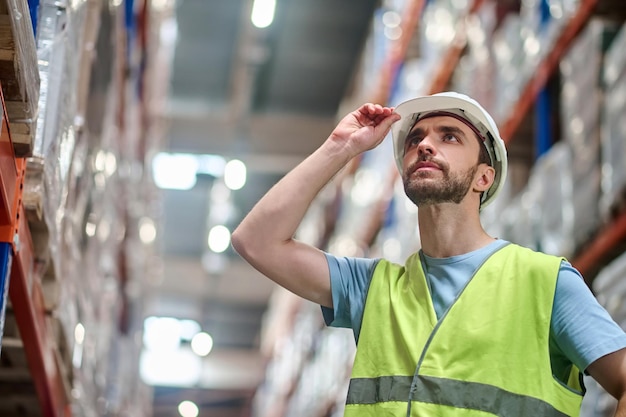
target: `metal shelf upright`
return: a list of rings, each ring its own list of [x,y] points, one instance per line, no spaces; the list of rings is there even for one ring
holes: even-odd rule
[[[46,325],[41,284],[35,277],[34,270],[33,246],[30,231],[22,204],[22,191],[24,175],[26,167],[26,158],[15,158],[3,93],[0,88],[0,99],[2,106],[2,118],[0,142],[0,245],[11,251],[11,259],[9,285],[9,295],[26,356],[30,373],[33,381],[44,417],[70,417],[69,400],[64,393],[59,366],[54,355],[55,343]]]

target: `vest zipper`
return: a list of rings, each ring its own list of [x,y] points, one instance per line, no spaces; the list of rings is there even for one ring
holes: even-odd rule
[[[482,267],[495,253],[509,245],[511,243],[508,243],[498,248],[487,256],[476,269],[470,278],[445,311],[441,318],[437,322],[430,334],[421,353],[414,373],[412,382],[409,390],[409,394],[406,417],[411,417],[411,408],[413,393],[416,388],[417,378],[426,353],[432,341],[440,326],[450,310],[461,296],[471,281],[472,281],[476,274]],[[430,292],[430,285],[428,280],[427,271],[422,264],[422,258],[420,254],[420,266],[424,272],[424,276],[427,286]],[[429,293],[429,295],[432,305],[432,294]]]

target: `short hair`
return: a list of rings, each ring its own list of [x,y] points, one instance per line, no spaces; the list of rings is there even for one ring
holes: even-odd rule
[[[493,166],[489,153],[486,146],[488,146],[481,136],[480,138],[477,134],[476,136],[479,142],[479,149],[478,164],[482,164],[483,163],[487,164],[489,166]]]

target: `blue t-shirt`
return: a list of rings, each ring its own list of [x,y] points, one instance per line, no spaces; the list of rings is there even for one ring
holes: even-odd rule
[[[597,301],[585,283],[579,272],[568,263],[563,261],[557,280],[552,316],[550,339],[550,352],[554,376],[565,381],[572,363],[582,370],[600,357],[626,347],[626,334]],[[333,304],[333,309],[321,307],[328,326],[352,328],[357,342],[359,335],[365,302],[370,281],[378,259],[338,257],[326,254],[330,272]],[[437,316],[441,317],[486,258],[509,242],[497,240],[483,248],[461,255],[444,258],[435,258],[429,257],[420,252],[420,255]]]

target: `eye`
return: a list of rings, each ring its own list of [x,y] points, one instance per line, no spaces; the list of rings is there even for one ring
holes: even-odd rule
[[[443,137],[443,140],[447,142],[458,142],[459,140],[454,134],[450,133],[446,133]]]
[[[408,137],[405,142],[405,149],[409,149],[415,146],[419,145],[419,144],[421,141],[421,136],[417,135],[412,135]]]

